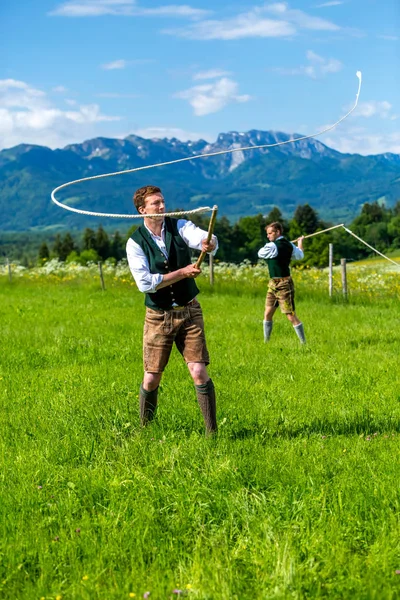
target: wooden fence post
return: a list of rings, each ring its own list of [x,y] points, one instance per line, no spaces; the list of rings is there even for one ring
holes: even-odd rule
[[[346,264],[347,262],[345,258],[341,258],[341,268],[342,288],[343,296],[346,301],[347,299],[348,292],[347,285],[347,279]]]
[[[329,245],[329,296],[332,297],[333,293],[333,245],[331,242]]]
[[[103,278],[102,262],[100,261],[99,260],[98,265],[100,278],[102,290],[104,291],[105,289],[104,276]]]
[[[209,256],[209,271],[210,269],[209,275],[210,286],[214,285],[214,257],[212,253],[210,253]]]
[[[12,280],[12,273],[11,266],[9,258],[6,259],[8,272],[9,281],[11,284]]]

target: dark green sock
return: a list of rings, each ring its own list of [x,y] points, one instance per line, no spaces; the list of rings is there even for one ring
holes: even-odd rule
[[[146,390],[143,388],[143,384],[141,384],[139,393],[140,415],[141,425],[144,426],[154,418],[156,413],[157,406],[158,386],[155,390],[151,391]]]
[[[206,383],[197,385],[195,385],[198,402],[202,412],[207,434],[213,433],[217,431],[216,410],[216,402],[214,384],[210,378]]]

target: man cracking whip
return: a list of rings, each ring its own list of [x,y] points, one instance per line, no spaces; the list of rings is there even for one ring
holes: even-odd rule
[[[137,229],[127,243],[127,256],[130,269],[139,290],[145,294],[146,311],[143,339],[144,377],[139,391],[141,425],[145,425],[155,417],[158,397],[158,387],[174,343],[186,362],[195,386],[197,397],[203,416],[207,433],[211,434],[217,431],[215,389],[207,371],[209,356],[206,343],[202,310],[197,298],[199,290],[194,280],[201,272],[200,268],[191,262],[190,248],[214,254],[218,248],[217,238],[195,226],[191,221],[165,216],[165,200],[159,187],[147,185],[137,190],[132,198],[139,214],[158,215],[154,217],[144,217],[144,224]]]
[[[266,260],[268,267],[270,278],[266,299],[263,325],[264,333],[264,342],[268,342],[270,338],[273,326],[273,316],[278,306],[292,324],[301,344],[305,344],[306,341],[302,322],[298,318],[295,312],[294,293],[294,284],[290,274],[290,264],[291,260],[300,260],[304,259],[303,244],[304,235],[298,238],[298,247],[289,241],[282,235],[283,228],[280,222],[273,222],[265,227],[269,242],[259,250],[258,257]]]

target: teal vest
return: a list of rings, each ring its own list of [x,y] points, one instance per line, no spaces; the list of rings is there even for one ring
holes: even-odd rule
[[[158,273],[163,275],[177,270],[186,266],[191,263],[191,254],[188,246],[179,234],[177,226],[177,219],[169,217],[165,217],[165,240],[168,256],[168,260],[164,255],[159,248],[144,225],[142,225],[135,231],[131,237],[142,249],[146,256],[149,264],[150,272],[153,274]],[[186,305],[189,302],[200,292],[194,279],[186,278],[178,282],[160,289],[153,293],[145,293],[145,305],[150,308],[157,310],[168,310],[173,308],[173,304],[180,306]]]
[[[293,251],[293,246],[287,239],[282,237],[274,242],[278,249],[278,254],[275,258],[267,259],[268,268],[269,272],[271,278],[278,278],[290,276],[290,269],[289,267]]]

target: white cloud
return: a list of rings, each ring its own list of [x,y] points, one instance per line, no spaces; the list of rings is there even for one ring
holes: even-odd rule
[[[224,77],[214,83],[199,85],[175,94],[175,97],[187,100],[194,110],[195,116],[202,116],[219,111],[227,105],[233,102],[246,102],[252,98],[248,95],[238,95],[238,83],[228,78]]]
[[[383,39],[390,41],[396,41],[400,40],[400,38],[399,36],[391,35],[378,35],[378,38]]]
[[[193,80],[198,80],[213,79],[230,75],[230,72],[219,69],[212,69],[205,71],[201,71],[193,75]]]
[[[280,2],[253,7],[250,11],[238,15],[232,18],[219,20],[215,19],[203,20],[187,27],[170,30],[164,30],[163,33],[192,39],[205,40],[215,39],[228,40],[253,37],[286,37],[295,35],[301,29],[305,29],[329,31],[336,31],[341,28],[330,21],[309,15],[301,10],[290,9],[286,3]]]
[[[182,141],[193,141],[203,139],[210,142],[215,140],[215,134],[189,132],[179,128],[169,127],[150,127],[148,128],[142,128],[136,129],[133,133],[138,136],[148,139],[155,138],[161,139],[166,138],[176,138]]]
[[[77,105],[77,101],[73,99],[65,99],[65,103],[70,106],[75,106]]]
[[[356,116],[369,118],[374,116],[378,116],[382,118],[389,118],[393,119],[398,118],[391,114],[392,105],[387,101],[371,101],[369,102],[363,102],[359,103],[354,114]]]
[[[36,89],[23,82],[12,79],[8,79],[4,80],[0,80],[0,107],[3,108],[25,108],[29,105],[33,110],[42,107],[46,101],[46,96],[45,92]]]
[[[127,64],[127,61],[123,59],[120,59],[101,65],[101,68],[105,70],[117,70],[126,68]]]
[[[53,106],[44,92],[34,88],[24,82],[11,79],[0,80],[0,143],[2,148],[9,147],[22,143],[27,143],[59,147],[88,135],[92,135],[92,125],[103,122],[118,121],[121,117],[103,115],[98,104],[83,105],[77,106],[75,110],[63,110]]]
[[[333,0],[320,4],[316,5],[316,8],[319,8],[336,6],[344,4],[344,2],[340,0]]]
[[[212,11],[202,9],[198,9],[185,5],[170,5],[168,6],[160,7],[152,9],[136,9],[138,10],[137,14],[145,16],[161,16],[182,17],[186,17],[196,19],[201,18],[207,15]]]
[[[65,93],[69,90],[67,88],[61,85],[52,88],[52,91],[56,93]]]
[[[296,34],[296,28],[291,24],[282,20],[262,19],[254,13],[246,13],[232,19],[222,20],[205,20],[185,28],[169,30],[164,30],[163,33],[170,35],[177,35],[184,38],[203,40],[219,39],[222,40],[229,40],[253,37],[287,37]]]
[[[324,143],[329,146],[343,153],[355,153],[363,155],[390,153],[400,154],[400,131],[388,134],[382,133],[374,134],[369,132],[362,128],[355,128],[339,135],[334,135],[324,138]]]
[[[317,79],[329,73],[334,73],[340,71],[343,66],[339,60],[332,58],[326,59],[310,50],[305,54],[308,61],[308,65],[303,65],[291,69],[283,68],[276,68],[274,70],[284,75],[304,75],[312,78],[313,79]]]
[[[153,59],[131,59],[133,60],[117,59],[119,60],[112,61],[108,63],[101,65],[101,68],[105,70],[115,70],[124,69],[130,66],[142,65],[145,64],[153,63],[156,61]]]
[[[72,17],[92,17],[108,15],[121,16],[158,16],[183,17],[192,19],[196,19],[204,17],[212,11],[194,8],[187,5],[169,5],[153,8],[143,8],[137,5],[136,0],[71,0],[61,4],[54,10],[47,14],[51,16]]]
[[[79,17],[113,15],[127,15],[134,5],[132,0],[80,0],[72,1],[74,0],[61,4],[48,14],[52,16],[75,17]]]
[[[288,21],[294,24],[301,29],[333,31],[337,31],[341,28],[330,21],[309,15],[303,11],[296,9],[290,9],[287,3],[280,2],[259,8],[257,12],[261,12],[268,11],[277,15],[282,18],[284,18]]]

